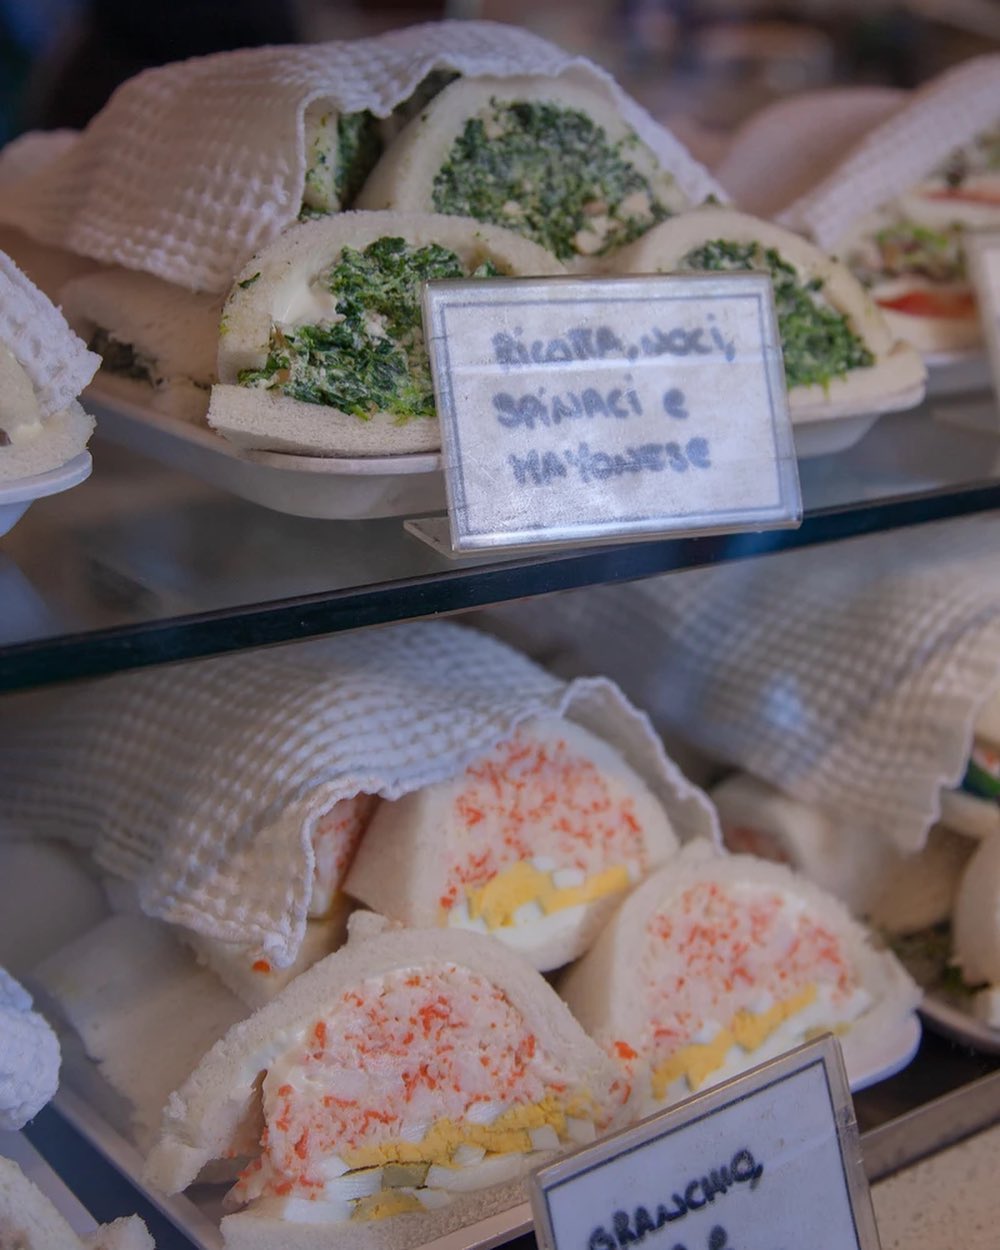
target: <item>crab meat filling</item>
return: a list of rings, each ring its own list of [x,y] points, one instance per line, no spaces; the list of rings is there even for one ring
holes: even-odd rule
[[[504,994],[481,975],[447,962],[373,977],[343,994],[335,1008],[295,1037],[267,1070],[262,1087],[264,1123],[260,1156],[244,1171],[229,1201],[298,1220],[372,1219],[441,1205],[456,1194],[515,1179],[552,1152],[585,1139],[597,1130],[595,1103],[586,1090],[569,1084]]]
[[[463,835],[439,904],[445,924],[493,932],[528,923],[626,891],[644,875],[648,865],[645,833],[631,797],[610,783],[594,763],[576,753],[564,739],[541,741],[523,729],[467,770],[462,788],[455,800],[455,814]]]
[[[827,926],[815,919],[797,897],[749,883],[725,886],[712,882],[699,882],[650,920],[644,957],[650,988],[645,1029],[637,1036],[615,1040],[611,1052],[628,1070],[639,1057],[650,1064],[654,1101],[668,1102],[788,1049],[825,1030],[847,1027],[870,1005],[870,997],[861,986],[838,936]]]

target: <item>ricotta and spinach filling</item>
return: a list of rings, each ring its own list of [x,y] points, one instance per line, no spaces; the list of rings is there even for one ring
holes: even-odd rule
[[[325,215],[329,212],[350,207],[382,152],[383,147],[377,119],[366,110],[338,116],[333,126],[333,112],[320,116],[314,128],[307,126],[307,167],[300,219]]]
[[[93,331],[88,344],[89,349],[102,357],[102,370],[128,378],[145,382],[153,386],[157,384],[156,370],[153,360],[139,352],[133,345],[115,338],[108,330],[98,327]]]
[[[721,240],[710,241],[688,253],[680,263],[680,268],[707,271],[763,271],[771,277],[788,387],[827,385],[834,379],[843,378],[850,370],[874,364],[874,356],[850,326],[846,317],[832,308],[822,295],[823,281],[818,278],[803,280],[795,269],[774,248],[766,248],[756,242],[743,243]]]
[[[514,230],[540,244],[563,261],[581,254],[606,254],[638,237],[671,214],[633,159],[643,146],[635,133],[613,142],[602,127],[583,112],[545,102],[502,101],[494,98],[479,114],[468,119],[433,182],[433,208],[440,213],[468,216]]]
[[[423,337],[421,306],[421,283],[437,279],[500,276],[500,270],[489,259],[470,270],[453,251],[438,244],[414,246],[399,237],[382,237],[361,250],[345,247],[334,262],[318,277],[316,285],[334,297],[336,318],[309,324],[272,327],[266,361],[260,369],[245,369],[237,376],[240,385],[276,391],[302,402],[325,405],[367,420],[380,411],[395,415],[401,423],[411,418],[436,416],[430,367]]]

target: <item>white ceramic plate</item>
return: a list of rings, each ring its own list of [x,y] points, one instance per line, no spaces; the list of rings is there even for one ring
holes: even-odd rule
[[[98,378],[87,390],[88,409],[96,416],[100,435],[252,502],[282,513],[316,518],[350,520],[441,511],[445,506],[444,488],[438,453],[366,458],[332,458],[243,450],[208,428],[178,419],[118,396]]]
[[[920,1010],[926,1021],[935,1031],[975,1049],[988,1053],[1000,1054],[1000,1030],[994,1029],[946,1000],[929,993],[924,998]]]
[[[211,430],[125,399],[102,385],[100,378],[86,391],[88,409],[96,415],[100,435],[235,495],[276,511],[313,518],[351,520],[391,516],[419,516],[444,510],[446,503],[440,455],[436,453],[364,458],[328,458],[240,449]],[[878,420],[878,413],[844,417],[823,417],[793,424],[797,456],[804,459],[840,452],[856,444]]]
[[[87,1140],[143,1193],[200,1250],[222,1250],[222,1240],[219,1225],[223,1212],[222,1201],[227,1185],[194,1186],[183,1195],[168,1197],[148,1190],[142,1180],[142,1159],[136,1148],[114,1127],[115,1108],[121,1109],[121,1102],[106,1085],[94,1065],[80,1055],[78,1046],[66,1045],[63,1083],[52,1104]],[[918,1016],[912,1013],[893,1033],[876,1040],[849,1073],[851,1089],[856,1092],[896,1073],[908,1064],[919,1047],[921,1032]],[[462,1250],[471,1245],[481,1248],[502,1243],[530,1227],[530,1209],[526,1203],[520,1205],[442,1238],[421,1250]]]
[[[91,474],[92,464],[90,453],[84,451],[65,464],[45,473],[0,484],[0,536],[7,533],[35,500],[67,490],[85,480]]]
[[[0,1132],[0,1155],[16,1162],[24,1174],[49,1200],[78,1236],[83,1237],[93,1233],[97,1227],[96,1222],[24,1135],[18,1132]]]

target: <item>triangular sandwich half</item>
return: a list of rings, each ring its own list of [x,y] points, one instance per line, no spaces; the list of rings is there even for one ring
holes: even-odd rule
[[[720,856],[706,843],[690,843],[668,867],[655,874],[626,901],[588,954],[569,971],[559,989],[576,1017],[635,1083],[640,1115],[677,1101],[829,1030],[839,1035],[850,1077],[875,1045],[899,1030],[919,1000],[919,992],[891,953],[874,949],[867,934],[842,904],[784,866],[745,856]]]
[[[147,1180],[170,1193],[186,1187],[213,1160],[234,1155],[250,1158],[228,1201],[240,1210],[222,1221],[227,1250],[336,1245],[344,1250],[371,1244],[374,1222],[380,1222],[379,1240],[396,1247],[416,1245],[513,1204],[528,1168],[619,1123],[628,1088],[614,1064],[587,1038],[553,991],[533,969],[499,944],[478,934],[409,930],[382,930],[380,918],[365,917],[346,946],[309,970],[254,1016],[234,1027],[215,1045],[166,1106],[161,1139],[148,1158]]]
[[[663,807],[615,749],[572,721],[547,716],[527,723],[456,777],[379,805],[343,887],[367,906],[414,927],[442,926],[490,933],[544,971],[564,965],[587,949],[623,895],[676,851],[678,842]]]

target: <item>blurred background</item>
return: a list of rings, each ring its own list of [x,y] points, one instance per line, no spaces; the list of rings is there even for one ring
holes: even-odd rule
[[[416,0],[55,0],[0,0],[0,142],[30,128],[83,127],[122,80],[143,68],[194,55],[256,44],[353,38],[434,18],[481,18],[521,24],[604,65],[658,118],[672,126],[701,159],[713,164],[737,126],[760,107],[803,91],[845,84],[911,87],[968,56],[1000,49],[1000,0],[565,0],[443,0],[439,3]]]

